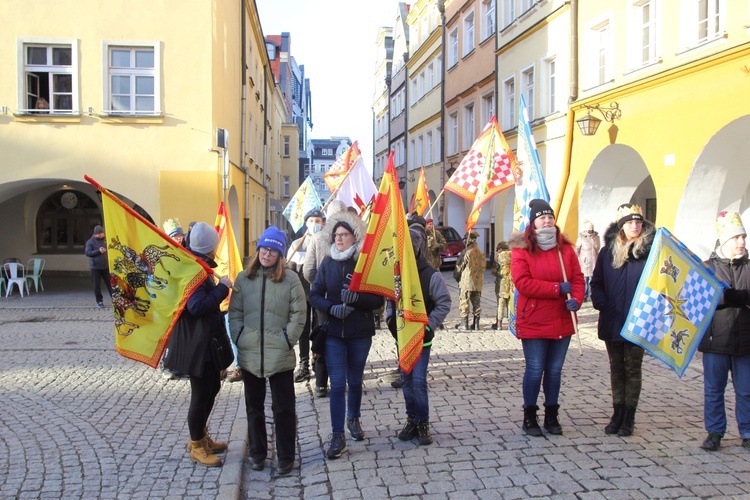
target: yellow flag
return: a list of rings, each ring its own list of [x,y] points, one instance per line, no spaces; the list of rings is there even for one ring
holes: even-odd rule
[[[350,283],[350,290],[379,294],[393,301],[396,307],[397,336],[400,368],[409,374],[421,355],[424,338],[424,327],[428,321],[414,253],[398,185],[398,180],[393,162],[392,151],[370,217],[367,234],[364,239],[353,277]]]
[[[115,321],[115,343],[117,352],[123,356],[156,367],[159,362],[173,327],[183,310],[190,295],[212,272],[210,268],[133,210],[105,188],[86,175],[85,179],[101,191],[106,236],[108,241],[107,252],[111,276],[112,296]]]
[[[426,178],[423,166],[420,170],[420,174],[413,199],[409,211],[411,213],[416,211],[420,216],[424,216],[430,204],[429,193],[426,184]]]
[[[237,276],[242,270],[242,260],[235,235],[231,223],[231,219],[228,209],[222,201],[219,207],[215,224],[215,227],[219,235],[219,241],[215,253],[215,261],[217,265],[213,272],[218,276],[228,276],[234,282]],[[220,306],[221,311],[228,311],[229,303],[231,296],[231,289],[230,293]]]

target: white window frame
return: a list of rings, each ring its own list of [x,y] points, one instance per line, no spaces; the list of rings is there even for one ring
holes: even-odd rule
[[[558,74],[557,61],[555,56],[550,56],[544,59],[546,85],[545,92],[545,98],[547,113],[549,115],[553,114],[558,111],[557,95],[558,91],[557,87],[558,83]]]
[[[149,116],[156,116],[161,115],[161,59],[160,42],[154,41],[108,40],[104,40],[102,44],[103,72],[103,101],[102,106],[103,114],[116,115]],[[124,68],[111,68],[110,54],[112,49],[127,49],[133,51],[144,49],[153,50],[153,68],[138,68],[134,67]],[[114,109],[112,105],[112,98],[111,79],[113,75],[131,76],[130,93],[131,100],[129,110]],[[153,94],[140,94],[152,96],[153,100],[153,110],[137,110],[135,104],[136,90],[136,81],[139,76],[147,76],[153,78]]]
[[[510,25],[514,22],[516,17],[515,10],[515,4],[516,0],[502,0],[502,29]]]
[[[614,63],[613,57],[614,53],[613,26],[612,14],[595,19],[587,27],[587,33],[590,38],[588,45],[589,49],[588,58],[589,62],[588,67],[588,72],[586,80],[594,87],[608,83],[613,80],[614,70],[613,71]]]
[[[412,170],[415,168],[417,159],[417,150],[416,139],[411,139],[409,143],[409,157],[407,166],[408,170]]]
[[[510,130],[516,126],[516,109],[517,105],[516,98],[516,90],[515,77],[511,76],[503,80],[502,86],[503,92],[503,115],[502,124],[503,130]]]
[[[424,165],[431,165],[433,162],[433,133],[431,130],[426,132],[425,136],[424,145]]]
[[[291,145],[291,139],[289,135],[284,135],[283,138],[283,147],[282,156],[286,158],[290,157]]]
[[[448,114],[448,145],[448,155],[451,156],[458,154],[458,110],[454,110]]]
[[[491,37],[496,32],[495,22],[496,4],[496,0],[482,0],[481,4],[482,14],[482,33],[481,40],[483,41]]]
[[[455,66],[458,62],[458,27],[454,26],[448,33],[448,43],[449,47],[448,54],[448,68]]]
[[[628,40],[626,44],[628,48],[628,65],[630,70],[636,70],[652,64],[658,61],[659,46],[658,48],[660,26],[659,19],[659,0],[631,0],[628,12]],[[643,18],[645,9],[648,9],[648,20],[644,22]]]
[[[79,82],[80,67],[79,56],[79,40],[70,38],[24,37],[17,40],[17,112],[21,114],[32,114],[40,112],[35,108],[29,108],[27,86],[27,72],[32,73],[31,69],[44,69],[49,75],[51,81],[55,74],[71,75],[71,109],[55,109],[53,87],[52,80],[49,85],[50,92],[45,98],[48,102],[49,108],[43,110],[43,114],[56,115],[80,115]],[[48,65],[38,66],[26,64],[26,49],[30,46],[45,46],[50,54],[54,47],[70,48],[71,53],[71,66]]]
[[[718,3],[713,0],[683,0],[680,4],[680,17],[679,21],[680,31],[680,50],[684,51],[713,41],[725,37],[726,33],[726,24],[727,12],[725,0],[718,0]],[[705,4],[706,10],[706,17],[702,18],[700,11],[702,2],[708,2]],[[713,29],[709,29],[710,25],[709,21],[712,17],[716,22]],[[705,23],[705,33],[701,33],[701,24]],[[750,11],[747,16],[750,18]]]
[[[435,81],[434,61],[431,61],[428,65],[426,71],[426,84],[427,82],[426,90],[432,90],[436,86]]]
[[[473,144],[476,138],[476,114],[475,103],[472,101],[463,105],[463,119],[462,150],[469,150]]]
[[[283,179],[283,196],[287,198],[290,197],[290,176],[284,176]]]
[[[530,10],[533,6],[535,0],[521,0],[521,8],[520,10],[521,14],[522,14]]]
[[[482,106],[480,119],[482,120],[482,123],[488,123],[491,118],[495,113],[495,94],[494,90],[487,93],[482,96],[481,101]]]
[[[415,157],[415,162],[412,168],[414,169],[419,168],[424,166],[424,135],[419,135],[416,140]]]
[[[463,44],[462,57],[465,57],[475,50],[476,41],[476,18],[474,9],[470,9],[462,18],[463,36]]]
[[[522,87],[521,91],[526,103],[528,113],[528,117],[530,122],[534,120],[536,116],[535,101],[536,74],[534,64],[521,69],[521,83]]]

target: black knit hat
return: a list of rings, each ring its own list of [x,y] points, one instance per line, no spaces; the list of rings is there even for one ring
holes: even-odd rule
[[[548,202],[541,199],[534,199],[529,202],[530,213],[529,216],[529,224],[533,224],[534,220],[539,217],[543,215],[552,215],[554,218],[554,212]]]

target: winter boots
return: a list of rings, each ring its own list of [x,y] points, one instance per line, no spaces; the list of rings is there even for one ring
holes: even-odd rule
[[[558,404],[554,405],[545,406],[544,427],[550,434],[559,435],[563,434],[561,426],[559,423],[558,418],[559,405]]]
[[[542,432],[538,424],[537,417],[538,406],[529,406],[524,408],[524,418],[522,426],[527,435],[538,437],[538,436],[542,436]]]
[[[190,452],[190,459],[195,463],[208,467],[218,467],[222,466],[222,460],[210,451],[210,447],[207,436],[201,439],[201,440],[189,442]]]
[[[465,324],[464,328],[465,330],[469,330],[470,329],[469,324],[469,320],[468,316],[464,318],[461,318],[464,320]],[[460,321],[459,323],[455,325],[455,329],[461,329],[462,325],[462,324]]]
[[[623,419],[622,423],[617,432],[617,436],[626,437],[632,435],[634,427],[634,420],[636,411],[636,407],[626,404],[624,407],[624,412]]]
[[[623,422],[625,411],[625,403],[613,403],[614,412],[609,423],[605,428],[605,433],[610,435],[617,434]]]
[[[479,325],[480,317],[478,316],[474,316],[472,325],[471,330],[479,330]]]
[[[217,442],[213,441],[209,434],[207,427],[204,427],[204,438],[208,447],[208,451],[213,454],[222,453],[226,451],[228,447],[227,442]],[[187,451],[191,451],[193,444],[201,441],[193,441],[189,439],[187,447]]]

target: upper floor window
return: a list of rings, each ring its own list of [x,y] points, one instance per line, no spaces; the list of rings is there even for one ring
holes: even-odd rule
[[[496,3],[495,0],[482,0],[482,40],[487,39],[495,33],[495,7]]]
[[[657,31],[658,31],[656,6],[657,2],[654,0],[639,0],[632,3],[631,10],[631,25],[630,36],[633,42],[628,44],[630,48],[630,52],[629,56],[631,69],[636,69],[655,62],[657,58]]]
[[[521,0],[521,12],[523,13],[529,10],[530,10],[534,3],[534,0]]]
[[[589,60],[587,78],[587,80],[591,86],[596,86],[604,84],[611,81],[613,77],[613,48],[611,22],[610,18],[604,18],[596,21],[590,26],[588,31],[590,39],[588,56]]]
[[[475,138],[475,114],[474,103],[464,106],[463,135],[463,150],[468,150],[474,142]]]
[[[483,124],[488,123],[490,119],[495,113],[495,98],[494,91],[482,97],[482,102],[481,119]]]
[[[158,79],[159,57],[155,44],[145,44],[141,46],[126,46],[108,45],[108,79],[109,85],[106,108],[105,112],[116,114],[151,115],[159,113],[159,84]]]
[[[547,81],[546,98],[548,115],[557,112],[556,87],[557,83],[556,66],[556,59],[553,58],[546,61]]]
[[[474,50],[475,46],[475,20],[474,11],[472,10],[463,18],[463,49],[462,56],[466,56]]]
[[[284,176],[283,179],[283,196],[286,197],[290,197],[290,176]]]
[[[287,157],[287,159],[290,155],[291,144],[290,140],[290,136],[286,135],[283,138],[283,157]]]
[[[723,36],[726,14],[723,0],[686,0],[681,3],[680,20],[679,24],[681,28],[681,44],[683,49],[690,48]]]
[[[534,109],[535,89],[535,82],[534,67],[526,68],[522,73],[522,86],[523,84],[522,92],[526,102],[529,120],[532,121],[535,117]]]
[[[454,155],[458,153],[458,115],[456,111],[450,113],[448,117],[448,155]]]
[[[448,44],[449,48],[448,53],[448,66],[449,68],[457,64],[458,60],[458,28],[454,27],[448,34]]]
[[[433,131],[428,131],[425,136],[424,147],[424,165],[431,165],[433,162]]]
[[[502,28],[506,27],[512,23],[515,19],[515,4],[516,0],[502,0]]]
[[[515,112],[516,107],[515,84],[515,79],[512,77],[507,79],[503,83],[503,121],[502,126],[504,130],[512,129],[516,125]]]
[[[78,111],[78,48],[77,41],[53,41],[28,39],[20,41],[23,48],[23,68],[22,72],[23,84],[18,87],[23,89],[23,94],[19,96],[19,113],[72,114]]]
[[[721,30],[721,0],[698,0],[698,41],[701,42],[717,37]]]

